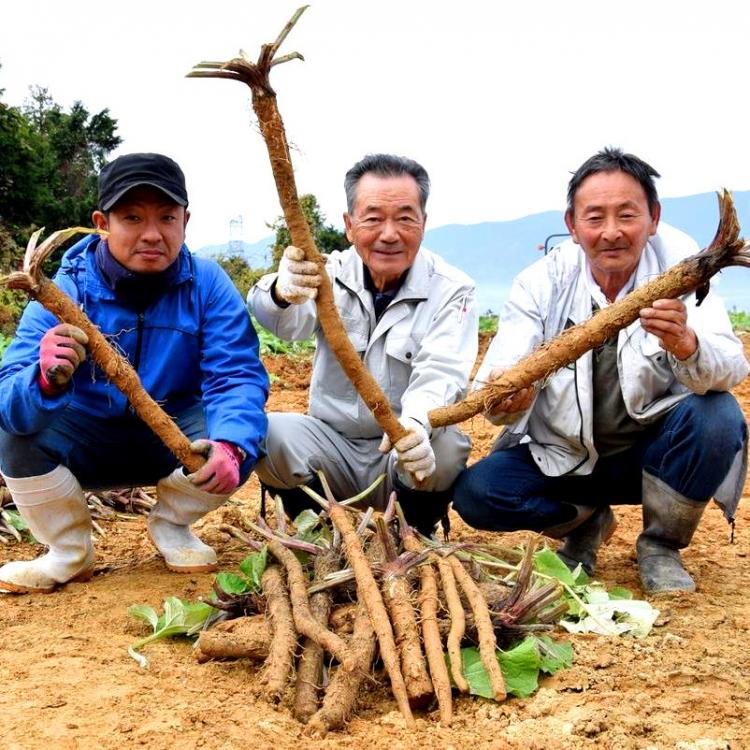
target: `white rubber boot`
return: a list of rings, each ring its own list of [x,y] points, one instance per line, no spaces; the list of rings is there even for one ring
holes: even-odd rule
[[[190,530],[189,526],[207,513],[223,504],[230,496],[208,493],[193,485],[186,477],[180,467],[157,484],[157,502],[149,515],[147,524],[149,534],[154,544],[165,560],[167,567],[176,572],[211,572],[218,567],[216,552],[201,541]]]
[[[0,567],[0,591],[18,593],[48,593],[67,581],[88,581],[93,573],[94,553],[91,536],[92,528],[91,519],[81,486],[69,469],[61,465],[45,475],[23,478],[3,477],[20,514],[37,540],[49,547],[48,553],[32,561],[13,561]]]

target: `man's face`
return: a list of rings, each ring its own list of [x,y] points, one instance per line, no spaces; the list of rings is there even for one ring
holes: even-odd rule
[[[95,211],[92,216],[95,228],[107,230],[109,234],[107,239],[110,252],[119,263],[132,272],[148,274],[164,271],[176,260],[184,240],[189,213],[185,208],[177,204],[164,193],[156,188],[143,185],[128,191],[112,208],[107,215],[100,211]]]
[[[404,272],[411,267],[419,250],[424,232],[426,216],[421,209],[419,189],[415,180],[409,175],[393,177],[382,177],[367,173],[359,180],[352,214],[344,214],[346,235],[369,270],[376,288],[383,291],[394,287]]]
[[[580,244],[588,258],[594,278],[600,283],[612,278],[621,279],[623,285],[637,266],[649,237],[656,233],[661,209],[657,203],[652,216],[649,210],[646,194],[643,188],[635,178],[621,171],[593,173],[582,182],[576,193],[574,201],[574,214],[568,211],[565,218],[567,226],[575,242]]]

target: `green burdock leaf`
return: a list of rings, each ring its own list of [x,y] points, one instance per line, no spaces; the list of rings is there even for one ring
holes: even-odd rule
[[[534,569],[540,573],[554,578],[569,586],[573,586],[577,584],[577,579],[560,558],[551,549],[547,548],[534,554]]]
[[[247,577],[223,571],[216,574],[216,582],[221,589],[228,594],[237,595],[245,593],[253,589],[251,581]]]
[[[267,563],[267,547],[265,544],[259,552],[253,553],[247,557],[240,563],[239,568],[249,581],[252,587],[248,590],[261,591],[261,578],[266,567]]]
[[[541,657],[540,670],[546,674],[551,675],[562,669],[571,668],[573,659],[573,649],[571,644],[567,643],[557,643],[550,636],[546,635],[536,636],[537,646]]]
[[[133,605],[128,609],[128,613],[135,618],[147,622],[155,630],[152,634],[131,644],[128,648],[129,655],[137,661],[141,667],[147,667],[147,659],[137,650],[153,641],[179,635],[191,636],[196,634],[215,610],[211,605],[204,602],[193,603],[174,597],[169,597],[163,602],[164,612],[161,616],[157,617],[155,610],[147,605]]]
[[[294,520],[294,525],[297,532],[296,536],[299,538],[308,534],[314,530],[319,524],[320,519],[317,513],[311,509],[306,509],[299,514]]]
[[[499,659],[506,685],[507,693],[521,697],[527,697],[535,692],[538,687],[538,676],[542,661],[535,638],[527,637],[513,648],[508,651],[499,651]]]
[[[540,640],[534,636],[528,636],[513,648],[507,651],[497,650],[497,657],[501,667],[508,694],[526,698],[538,689],[538,676],[540,671],[552,674],[560,669],[569,667],[572,662],[572,647],[568,644],[557,644],[546,635]],[[475,647],[461,648],[463,674],[469,685],[469,693],[492,699],[494,695],[490,683],[489,677],[482,663],[479,649]]]

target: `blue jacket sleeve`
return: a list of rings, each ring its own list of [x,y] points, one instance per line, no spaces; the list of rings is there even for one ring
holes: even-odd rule
[[[51,423],[59,412],[67,406],[71,399],[72,386],[61,395],[53,397],[44,396],[37,382],[39,374],[39,349],[41,339],[48,330],[60,322],[37,302],[30,302],[25,309],[18,326],[15,337],[6,351],[0,367],[0,426],[7,432],[19,435],[33,434],[42,430]]]
[[[209,439],[229,441],[241,447],[248,454],[242,471],[248,471],[260,457],[260,444],[267,432],[267,418],[264,410],[269,390],[269,379],[259,356],[259,342],[248,313],[238,292],[225,272],[217,265],[211,263],[210,283],[204,306],[204,318],[202,328],[202,355],[201,366],[203,378],[202,393]]]

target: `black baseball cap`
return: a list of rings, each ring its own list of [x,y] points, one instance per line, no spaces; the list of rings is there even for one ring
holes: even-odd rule
[[[132,188],[142,185],[150,185],[160,190],[181,206],[188,206],[188,200],[184,174],[176,162],[167,156],[155,153],[133,153],[118,157],[103,167],[98,177],[99,209],[107,212]]]

